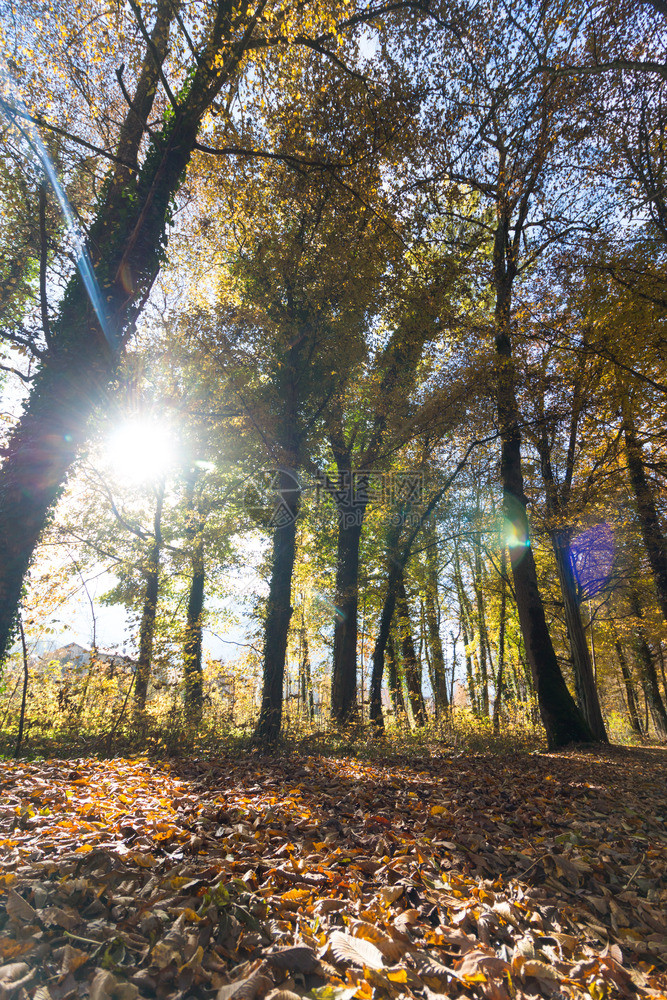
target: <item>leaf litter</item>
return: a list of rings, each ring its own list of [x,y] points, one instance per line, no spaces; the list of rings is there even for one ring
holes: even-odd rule
[[[4,763],[0,786],[0,1000],[135,1000],[140,997],[180,1000],[331,1000],[456,997],[501,1000],[667,996],[667,753],[659,748],[611,749],[590,753],[461,756],[453,754],[373,763],[299,755],[230,757],[157,763],[144,758]]]

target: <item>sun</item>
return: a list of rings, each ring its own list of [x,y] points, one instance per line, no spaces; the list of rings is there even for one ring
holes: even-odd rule
[[[136,485],[143,483],[155,482],[165,476],[177,461],[177,450],[171,429],[158,420],[142,418],[130,420],[116,427],[108,439],[106,450],[107,459],[117,480]]]

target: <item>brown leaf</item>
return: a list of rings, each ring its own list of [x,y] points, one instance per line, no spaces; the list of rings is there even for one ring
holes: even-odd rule
[[[75,948],[68,943],[64,949],[61,964],[61,971],[64,973],[75,972],[84,964],[88,961],[90,957],[87,953]]]
[[[17,941],[7,937],[5,938],[0,937],[0,959],[14,959],[20,957],[29,953],[35,949],[38,942],[34,939],[30,938],[22,941]]]
[[[512,962],[512,971],[523,978],[533,977],[539,980],[557,982],[560,978],[558,972],[551,966],[539,960],[527,958],[521,955],[517,955]]]
[[[91,982],[89,995],[91,1000],[135,1000],[139,992],[137,987],[133,984],[117,980],[115,976],[107,970],[97,969]]]
[[[316,954],[311,948],[304,946],[286,948],[264,955],[264,961],[275,968],[291,972],[297,972],[303,974],[311,974],[319,970],[320,964]]]
[[[14,920],[24,923],[34,923],[38,917],[37,911],[25,900],[14,889],[10,888],[7,895],[6,910],[9,917]]]
[[[59,907],[51,906],[41,912],[41,917],[44,924],[49,925],[55,924],[59,927],[70,931],[75,929],[81,921],[78,916]]]
[[[399,962],[407,950],[407,944],[394,939],[375,925],[361,920],[351,922],[350,929],[355,937],[362,938],[374,944],[391,963]]]
[[[457,967],[458,974],[463,977],[472,976],[481,973],[486,975],[497,976],[501,975],[510,968],[510,964],[506,961],[496,956],[480,950],[473,950],[468,953]]]
[[[397,886],[385,886],[380,890],[380,894],[384,902],[388,904],[391,904],[397,901],[402,895],[404,890],[402,886],[395,885]]]
[[[336,899],[331,899],[325,898],[318,901],[315,906],[316,911],[325,914],[330,912],[334,912],[346,909],[349,905],[348,900]]]
[[[259,972],[256,972],[251,975],[243,978],[224,986],[220,987],[216,996],[216,1000],[256,1000],[265,996],[273,985],[270,979]]]

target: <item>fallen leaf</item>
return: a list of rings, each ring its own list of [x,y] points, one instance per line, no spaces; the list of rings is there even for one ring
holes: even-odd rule
[[[384,965],[382,953],[376,946],[369,941],[336,931],[330,937],[330,948],[338,961],[351,963],[360,967],[366,966],[372,969],[382,969]]]

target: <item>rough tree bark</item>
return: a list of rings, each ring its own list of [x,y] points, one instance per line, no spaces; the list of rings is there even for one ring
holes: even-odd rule
[[[497,372],[497,407],[501,441],[501,472],[504,517],[514,533],[508,547],[520,624],[549,748],[553,749],[575,742],[589,742],[593,738],[589,727],[576,705],[562,675],[548,629],[531,546],[522,468],[520,418],[515,385],[516,376],[512,352],[511,323],[512,285],[517,272],[516,256],[523,222],[515,224],[515,236],[511,241],[509,217],[501,211],[495,235],[493,259],[494,269]],[[521,212],[524,220],[528,210],[528,196],[523,201]]]
[[[202,620],[204,609],[205,578],[204,537],[204,518],[199,507],[196,488],[196,471],[189,478],[187,499],[188,521],[186,528],[186,536],[190,545],[191,576],[186,617],[186,625],[183,650],[184,662],[184,711],[189,724],[196,726],[200,724],[203,711],[202,627]]]
[[[667,711],[661,696],[654,660],[643,630],[643,613],[638,593],[635,587],[631,586],[629,590],[629,601],[632,614],[639,620],[639,628],[633,642],[636,660],[639,671],[646,700],[658,735],[662,739],[667,738]]]
[[[401,638],[401,649],[403,658],[407,691],[413,717],[417,726],[422,727],[426,725],[427,719],[426,709],[421,686],[421,667],[416,654],[411,630],[409,606],[403,572],[401,568],[398,579],[396,590],[396,606],[398,617],[398,627]]]
[[[339,524],[336,569],[336,609],[331,696],[331,711],[333,719],[340,724],[353,720],[357,713],[357,651],[359,551],[363,519],[363,507],[339,507]]]
[[[575,687],[578,705],[595,739],[601,742],[608,742],[607,735],[600,704],[591,657],[584,627],[570,552],[571,529],[564,526],[569,505],[574,469],[577,436],[584,397],[582,386],[584,368],[582,364],[575,381],[574,392],[564,473],[561,484],[557,483],[552,464],[543,406],[541,406],[541,431],[533,439],[539,453],[541,474],[545,489],[547,512],[551,524],[550,537],[556,562],[575,681]]]
[[[435,530],[431,526],[428,531],[427,566],[427,585],[425,599],[425,609],[432,663],[435,715],[438,719],[445,713],[449,706],[445,665],[440,628],[440,617],[438,603],[437,539]]]
[[[615,639],[615,647],[620,667],[625,691],[631,728],[638,735],[642,735],[642,729],[639,717],[638,709],[631,674],[622,644],[619,639]]]
[[[392,561],[390,565],[381,616],[372,656],[372,670],[371,677],[369,715],[371,721],[381,732],[384,728],[384,723],[381,700],[381,693],[385,662],[385,654],[390,638],[390,632],[396,604],[398,578],[400,570],[397,564]],[[390,676],[390,691],[394,690],[397,682],[395,675],[393,681]],[[395,674],[396,674],[395,662],[391,660]]]
[[[372,656],[372,663],[369,712],[370,721],[381,733],[384,729],[384,722],[381,699],[381,694],[385,663],[385,653],[390,639],[392,623],[395,611],[398,580],[403,567],[398,547],[402,524],[396,523],[389,528],[386,542],[388,570],[384,599],[377,633]],[[390,689],[395,690],[391,685],[390,677]],[[394,661],[393,668],[396,674]]]
[[[407,714],[403,691],[402,681],[398,663],[396,646],[393,634],[390,633],[387,645],[386,655],[388,670],[388,680],[390,696],[395,717],[398,722],[405,720]]]
[[[652,572],[659,601],[663,616],[667,622],[667,541],[661,527],[653,489],[646,473],[641,444],[638,437],[630,402],[626,392],[621,390],[623,427],[629,476],[636,502],[642,536]]]
[[[498,663],[495,687],[495,695],[492,719],[494,733],[499,733],[502,704],[505,685],[504,676],[505,654],[505,642],[507,593],[506,568],[506,548],[502,544],[501,553],[500,573],[501,583],[501,601],[499,619],[498,654]]]
[[[280,493],[284,515],[283,523],[274,529],[272,568],[264,632],[264,667],[262,699],[259,720],[255,732],[255,738],[262,743],[273,744],[278,740],[282,719],[284,675],[289,626],[293,610],[291,603],[291,590],[296,540],[296,522],[300,506],[300,493],[295,484],[295,478],[291,473],[280,471],[281,486]]]
[[[481,714],[488,718],[489,714],[489,694],[487,654],[489,644],[487,631],[483,587],[483,573],[481,555],[481,535],[478,531],[474,536],[473,547],[474,554],[473,585],[477,608],[477,632],[479,639],[479,665],[480,669],[479,680],[479,693]]]
[[[566,530],[552,530],[550,534],[558,571],[561,593],[563,600],[566,625],[572,659],[577,697],[580,708],[596,740],[600,742],[609,742],[602,714],[591,657],[576,591],[576,581],[572,567],[570,552],[570,532]]]

